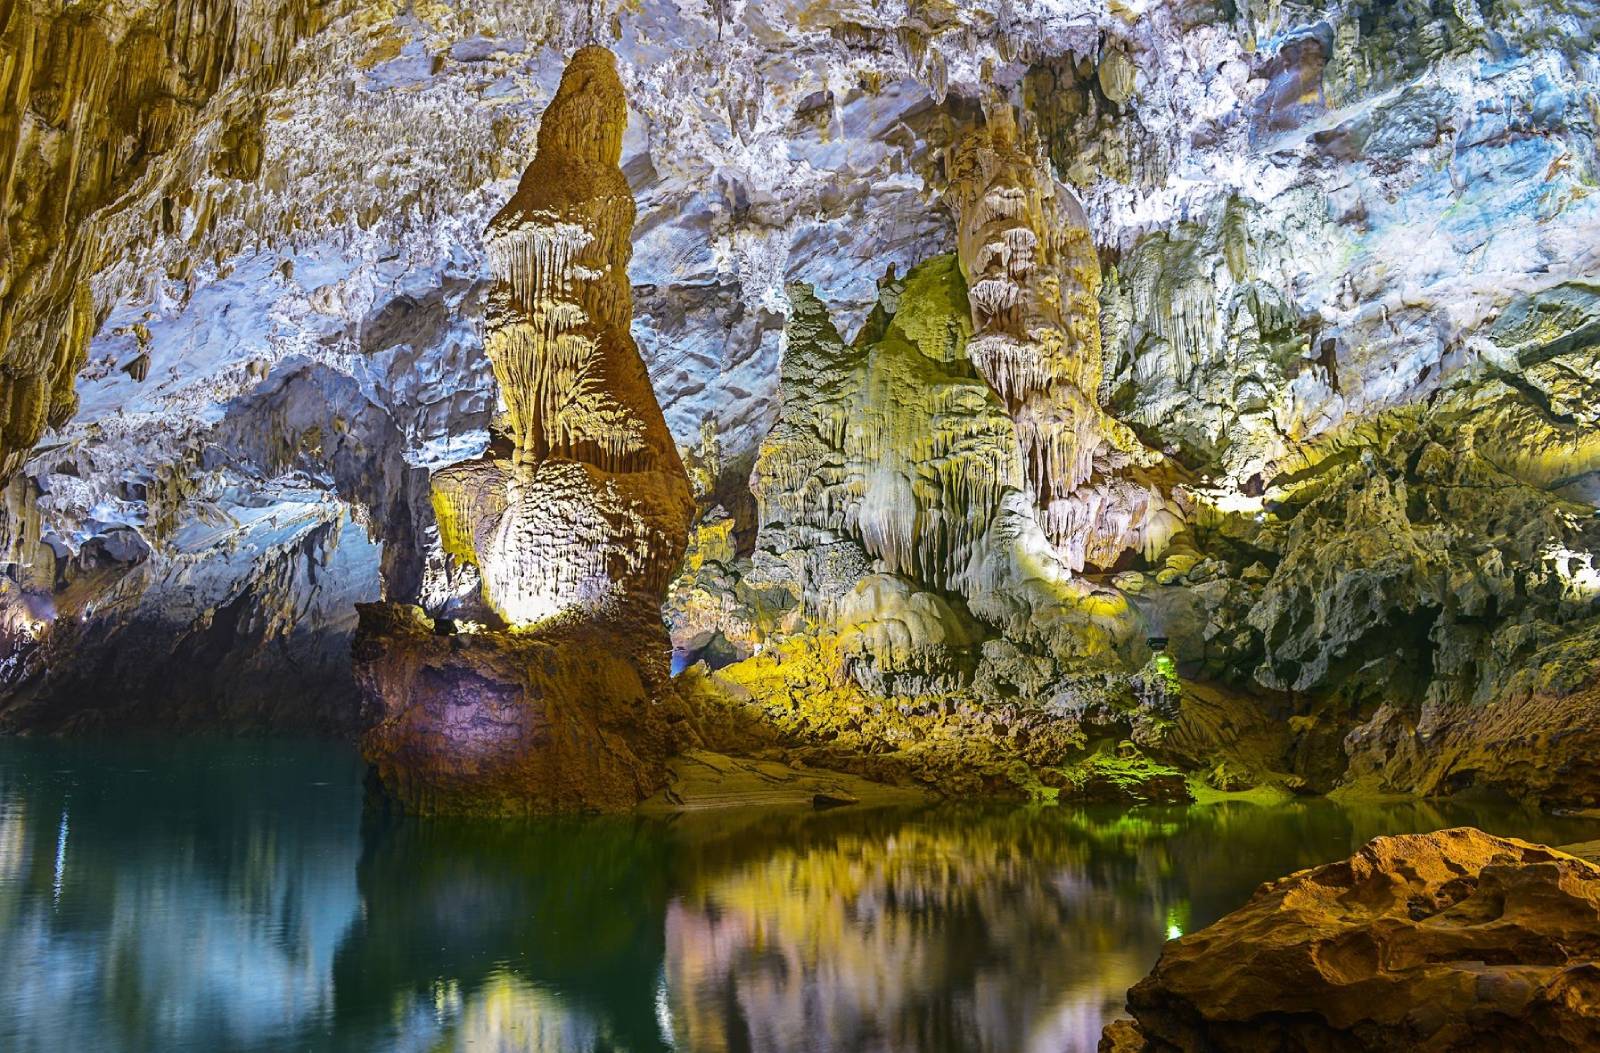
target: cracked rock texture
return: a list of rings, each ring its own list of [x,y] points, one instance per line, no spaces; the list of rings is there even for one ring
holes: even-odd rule
[[[1348,859],[1264,884],[1245,906],[1204,929],[1168,943],[1152,974],[1130,989],[1128,1005],[1134,1020],[1112,1023],[1099,1047],[1104,1051],[1248,1051],[1289,1048],[1376,1051],[1589,1048],[1600,1042],[1596,922],[1600,917],[1600,866],[1556,850],[1463,827],[1430,834],[1376,838]]]
[[[430,472],[516,457],[490,433],[519,412],[497,371],[496,239],[482,233],[513,197],[566,62],[582,43],[608,45],[629,110],[619,166],[632,202],[631,329],[665,427],[648,422],[651,450],[685,460],[699,506],[688,553],[665,608],[680,666],[706,660],[806,750],[890,722],[913,743],[954,717],[985,728],[1007,787],[1071,789],[1085,764],[1206,770],[1223,782],[1425,792],[1496,791],[1551,804],[1600,804],[1584,763],[1595,737],[1600,299],[1597,12],[1594,3],[1132,3],[1062,0],[566,3],[0,0],[0,440],[7,584],[0,592],[0,727],[174,726],[349,729],[361,721],[347,655],[352,601],[422,602],[429,616],[472,621],[484,581],[438,512]],[[1139,693],[1149,637],[1164,637],[1185,684],[1177,709]],[[161,688],[202,665],[208,686],[164,702]],[[1046,724],[1063,750],[1046,757],[1013,731]],[[777,653],[800,662],[778,678],[760,664]],[[129,691],[85,693],[104,674]]]

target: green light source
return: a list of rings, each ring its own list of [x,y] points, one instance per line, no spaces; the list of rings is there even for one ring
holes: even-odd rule
[[[1147,638],[1147,642],[1153,653],[1151,660],[1157,673],[1163,678],[1171,689],[1176,690],[1181,687],[1175,658],[1166,651],[1168,638],[1164,636],[1152,636]]]

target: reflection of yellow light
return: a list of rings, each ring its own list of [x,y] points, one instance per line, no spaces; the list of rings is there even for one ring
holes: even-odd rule
[[[1166,916],[1166,939],[1173,940],[1181,938],[1184,934],[1183,924],[1188,912],[1186,904],[1176,904],[1168,909]]]

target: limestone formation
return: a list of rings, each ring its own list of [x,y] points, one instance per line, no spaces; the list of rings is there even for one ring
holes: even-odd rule
[[[0,472],[16,476],[1,513],[0,725],[25,731],[162,726],[343,731],[358,719],[348,645],[357,601],[419,602],[442,633],[613,607],[639,617],[647,651],[682,499],[648,480],[678,445],[695,456],[701,517],[667,608],[680,667],[702,659],[745,687],[793,748],[905,758],[920,733],[947,751],[920,771],[947,786],[1071,794],[1131,741],[1130,770],[1181,767],[1221,785],[1507,795],[1548,806],[1591,805],[1600,450],[1594,4],[1333,4],[679,3],[668,0],[336,4],[281,0],[0,1]],[[614,170],[581,202],[544,178],[484,237],[513,194],[573,48],[611,40],[631,114],[619,162],[638,221],[606,246],[574,231],[624,215]],[[1175,716],[1143,700],[1149,637],[1165,637],[1183,680]],[[552,575],[521,575],[575,537],[606,540]],[[634,334],[644,371],[593,323]],[[973,779],[954,768],[965,735],[978,742]],[[616,126],[604,121],[584,149],[615,152]],[[641,400],[646,369],[670,438]]]
[[[969,374],[964,357],[968,331],[960,277],[950,257],[920,265],[895,286],[854,347],[846,346],[823,307],[807,289],[791,290],[794,313],[785,363],[785,407],[758,455],[752,479],[763,529],[791,524],[850,536],[891,571],[935,586],[965,591],[978,561],[980,541],[999,513],[1003,493],[1022,484],[1013,429],[999,402]]]
[[[272,90],[290,70],[290,52],[301,38],[318,30],[328,17],[323,0],[272,0],[242,19],[237,4],[190,0],[167,4],[132,4],[81,10],[32,0],[15,0],[0,11],[0,481],[16,470],[46,428],[66,425],[79,407],[74,385],[105,306],[96,301],[91,281],[117,258],[110,231],[118,218],[99,211],[138,192],[141,182],[168,183],[157,164],[166,154],[188,154],[198,111],[227,88],[248,85],[256,94]],[[155,196],[161,212],[144,218],[170,232],[182,210],[199,204],[193,188],[174,178]],[[260,164],[244,150],[223,151],[200,162],[249,171]],[[241,137],[258,136],[259,112],[241,106],[233,116]]]
[[[611,52],[591,46],[576,52],[540,125],[537,154],[486,235],[494,277],[486,323],[486,348],[504,404],[511,455],[444,470],[435,478],[436,508],[446,549],[479,568],[485,600],[511,626],[529,626],[570,613],[589,618],[644,603],[655,608],[683,554],[692,509],[688,481],[631,335],[632,299],[627,273],[634,213],[633,197],[618,166],[627,108]]]
[[[1114,594],[1081,579],[1086,551],[1107,566],[1131,545],[1156,556],[1180,522],[1159,488],[1139,482],[1133,457],[1116,454],[1108,434],[1131,450],[1143,448],[1081,392],[1098,389],[1097,263],[1082,220],[1066,227],[1023,149],[1002,136],[1004,151],[968,143],[957,193],[982,180],[987,220],[959,247],[986,270],[945,255],[884,279],[879,303],[853,342],[846,342],[810,289],[793,287],[778,418],[757,456],[750,481],[760,526],[749,558],[725,554],[714,577],[700,562],[674,587],[672,613],[682,652],[711,656],[697,640],[746,640],[744,661],[720,674],[735,691],[750,691],[749,714],[773,724],[781,740],[815,750],[830,764],[955,791],[981,785],[986,792],[1101,799],[1186,798],[1182,777],[1155,757],[1113,755],[1108,746],[1130,735],[1157,752],[1173,714],[1148,722],[1121,661],[1136,661],[1137,614]],[[1050,509],[1090,515],[1072,537],[1049,538]],[[899,713],[858,736],[859,714],[881,707],[879,699],[898,699]],[[1082,448],[1073,434],[1038,427],[1044,416],[1085,421]],[[873,735],[897,746],[861,767]],[[1077,280],[1069,312],[1060,303],[1062,280]],[[1087,466],[1078,477],[1068,462],[1081,455]]]
[[[1208,927],[1168,943],[1153,972],[1128,992],[1131,1020],[1111,1024],[1099,1048],[1117,1053],[1286,1049],[1392,1050],[1581,1049],[1600,1045],[1600,974],[1600,867],[1557,850],[1459,827],[1432,834],[1376,838],[1347,860],[1300,872],[1263,885],[1245,906]]]
[[[1088,225],[1078,202],[1039,165],[1035,145],[1022,140],[1009,105],[991,109],[983,128],[967,133],[952,155],[948,197],[957,216],[959,257],[970,295],[974,333],[966,348],[971,360],[1001,398],[1015,422],[1025,473],[1044,531],[1072,570],[1109,567],[1129,548],[1153,561],[1182,527],[1183,505],[1159,479],[1162,459],[1100,408],[1102,358],[1099,314],[1100,266]]]
[[[447,628],[410,606],[365,607],[356,646],[357,674],[373,722],[362,748],[385,794],[415,811],[495,814],[617,809],[633,805],[659,788],[674,741],[663,712],[669,644],[658,610],[670,576],[683,556],[692,508],[689,485],[629,331],[632,300],[626,274],[635,206],[618,164],[627,109],[612,54],[597,46],[576,52],[540,125],[537,155],[487,233],[493,269],[485,343],[506,410],[504,428],[511,448],[436,473],[433,505],[443,554],[475,568],[484,599],[506,631],[467,633],[453,642],[434,633]]]
[[[538,633],[492,632],[446,635],[416,607],[379,603],[363,607],[355,643],[356,677],[375,724],[364,734],[361,748],[386,801],[417,814],[507,816],[626,810],[655,793],[667,780],[666,760],[682,745],[681,712],[669,713],[662,701],[669,693],[663,638],[660,657],[640,653],[651,645],[646,625],[634,626],[635,636],[624,636],[616,627],[578,621]]]

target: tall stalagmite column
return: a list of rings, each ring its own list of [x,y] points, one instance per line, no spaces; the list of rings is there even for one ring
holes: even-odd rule
[[[1002,400],[1015,423],[1026,475],[1046,535],[1072,570],[1110,566],[1130,548],[1153,558],[1182,526],[1181,509],[1165,482],[1161,455],[1145,448],[1127,427],[1104,412],[1098,401],[1103,366],[1099,324],[1100,267],[1086,219],[1079,204],[1046,170],[1037,150],[1020,135],[1011,108],[1002,105],[990,112],[984,126],[967,134],[952,156],[949,194],[958,218],[958,255],[968,286],[975,333],[967,346],[970,360]]]
[[[630,332],[632,305],[627,270],[635,208],[619,163],[627,110],[613,55],[600,46],[576,52],[541,123],[535,159],[486,234],[493,274],[485,343],[506,409],[502,429],[512,451],[447,468],[433,477],[434,504],[443,550],[477,570],[483,600],[506,628],[447,636],[417,608],[391,604],[364,607],[356,647],[357,674],[375,717],[363,747],[385,795],[414,812],[504,814],[626,808],[654,791],[664,778],[663,761],[676,745],[669,673],[670,644],[659,613],[667,584],[683,556],[693,507],[690,486]]]
[[[635,206],[619,164],[627,110],[611,52],[588,46],[575,54],[541,123],[535,156],[510,203],[492,220],[486,236],[495,281],[491,291],[485,343],[504,402],[513,456],[486,474],[481,463],[440,473],[435,482],[441,521],[456,552],[479,567],[487,602],[512,626],[534,626],[557,616],[612,616],[631,606],[658,611],[667,583],[682,557],[693,507],[687,478],[630,332],[632,303],[627,271]]]

